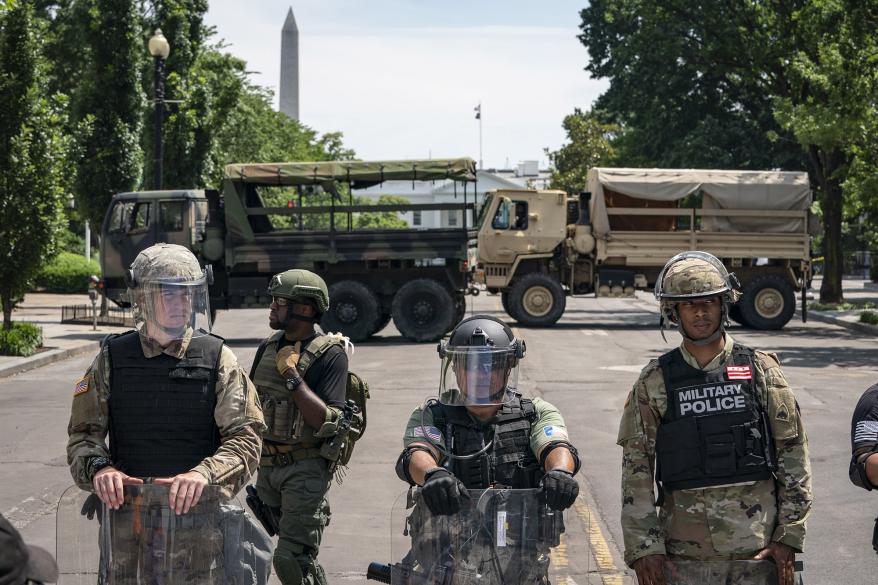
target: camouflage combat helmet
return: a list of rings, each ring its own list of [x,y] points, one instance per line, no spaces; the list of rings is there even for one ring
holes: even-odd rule
[[[151,282],[164,281],[173,279],[181,282],[196,281],[204,277],[204,272],[197,259],[190,250],[180,245],[160,243],[149,247],[139,253],[132,263],[128,276],[128,285],[132,290]]]
[[[660,303],[660,327],[664,336],[664,326],[667,321],[678,323],[677,302],[717,296],[721,299],[722,312],[720,325],[716,332],[706,339],[696,340],[691,338],[681,326],[680,333],[688,340],[698,344],[706,344],[712,342],[722,334],[727,323],[729,306],[738,300],[739,294],[737,290],[739,282],[733,273],[729,273],[721,261],[711,254],[699,251],[688,251],[676,255],[668,261],[657,278],[655,288],[655,297]]]
[[[292,269],[273,276],[268,287],[268,292],[270,296],[286,298],[291,300],[304,299],[312,300],[315,304],[319,313],[325,313],[329,307],[329,293],[325,281],[319,276],[311,271],[300,269]]]

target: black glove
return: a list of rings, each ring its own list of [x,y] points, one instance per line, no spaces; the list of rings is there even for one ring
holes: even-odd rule
[[[90,521],[94,518],[96,513],[100,513],[102,508],[102,503],[96,494],[92,493],[85,500],[81,509],[81,515],[86,516]]]
[[[424,485],[421,490],[422,497],[430,511],[436,515],[451,515],[457,513],[461,507],[461,501],[462,497],[468,497],[462,484],[452,473],[440,466],[427,472]]]
[[[542,481],[542,485],[545,495],[547,505],[554,510],[563,510],[568,508],[574,504],[579,492],[579,487],[571,472],[559,469],[555,469],[547,472]]]

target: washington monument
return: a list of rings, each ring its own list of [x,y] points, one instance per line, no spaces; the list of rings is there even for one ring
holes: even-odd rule
[[[281,58],[279,101],[279,110],[294,120],[299,120],[299,66],[298,29],[292,8],[290,7],[282,29]]]

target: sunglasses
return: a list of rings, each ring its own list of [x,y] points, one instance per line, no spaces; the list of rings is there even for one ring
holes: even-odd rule
[[[272,296],[272,302],[277,306],[282,307],[287,306],[293,302],[289,299],[281,297]]]

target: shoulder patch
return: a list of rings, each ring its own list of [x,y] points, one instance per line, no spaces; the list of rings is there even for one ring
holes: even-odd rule
[[[568,435],[565,429],[555,426],[549,426],[543,427],[542,431],[545,437],[555,439],[564,440],[568,439]]]
[[[77,396],[86,393],[89,389],[89,376],[84,376],[75,383],[73,396]]]
[[[776,353],[770,352],[756,351],[756,356],[765,369],[780,367],[780,361]]]

